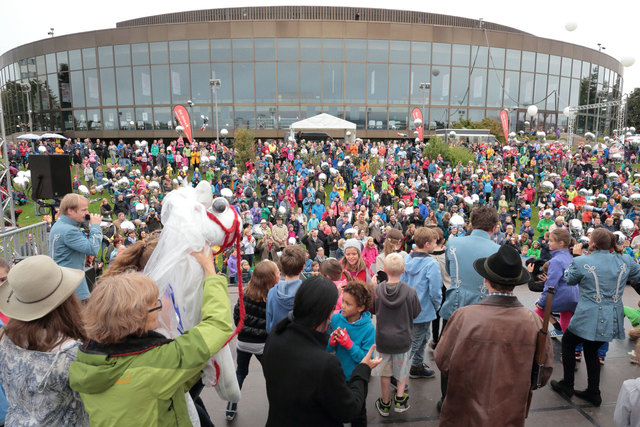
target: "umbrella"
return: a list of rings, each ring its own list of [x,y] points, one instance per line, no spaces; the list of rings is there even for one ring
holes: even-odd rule
[[[16,139],[19,140],[39,140],[40,138],[40,136],[30,133],[29,133],[18,136]]]
[[[45,133],[38,138],[42,140],[49,139],[55,139],[65,140],[69,139],[61,135],[53,133]]]

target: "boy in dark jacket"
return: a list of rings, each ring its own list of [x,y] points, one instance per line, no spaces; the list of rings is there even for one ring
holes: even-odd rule
[[[401,255],[397,253],[391,253],[384,259],[384,270],[388,277],[387,281],[380,283],[375,289],[375,313],[377,317],[376,330],[376,344],[379,355],[382,359],[382,363],[374,370],[373,375],[380,375],[382,396],[375,403],[377,409],[381,416],[387,417],[391,409],[390,391],[391,375],[398,380],[396,394],[394,398],[394,412],[403,412],[409,409],[408,396],[405,392],[405,387],[409,373],[411,350],[411,344],[413,333],[413,320],[421,313],[421,305],[415,290],[400,280],[404,270],[404,261]]]

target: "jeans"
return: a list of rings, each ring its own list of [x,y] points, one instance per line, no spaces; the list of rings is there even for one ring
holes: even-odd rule
[[[584,348],[584,356],[588,377],[588,391],[599,391],[600,367],[598,356],[598,350],[603,344],[603,342],[595,341],[590,341],[580,337],[567,330],[562,337],[562,359],[564,374],[563,382],[568,386],[574,387],[575,367],[576,362],[574,354],[577,345],[582,343]]]
[[[245,379],[248,374],[249,370],[248,371],[251,356],[255,356],[262,366],[262,355],[255,354],[237,350],[237,357],[236,361],[237,365],[236,374],[239,386],[241,389]]]
[[[411,355],[412,361],[411,365],[416,367],[422,366],[424,359],[424,355],[427,343],[430,336],[430,322],[423,322],[421,323],[414,323],[413,328],[413,335],[411,345]]]

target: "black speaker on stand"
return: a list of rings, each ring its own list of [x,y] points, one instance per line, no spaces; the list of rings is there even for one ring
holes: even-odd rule
[[[71,163],[71,156],[67,155],[55,154],[57,155],[33,155],[29,156],[29,169],[31,172],[32,194],[31,196],[33,200],[40,200],[59,199],[72,192],[71,177],[71,173],[70,169]]]

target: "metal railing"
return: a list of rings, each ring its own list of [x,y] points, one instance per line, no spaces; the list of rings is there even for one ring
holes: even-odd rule
[[[48,223],[44,222],[41,222],[20,228],[6,228],[4,233],[0,233],[0,257],[12,264],[32,255],[49,255],[49,240]]]

